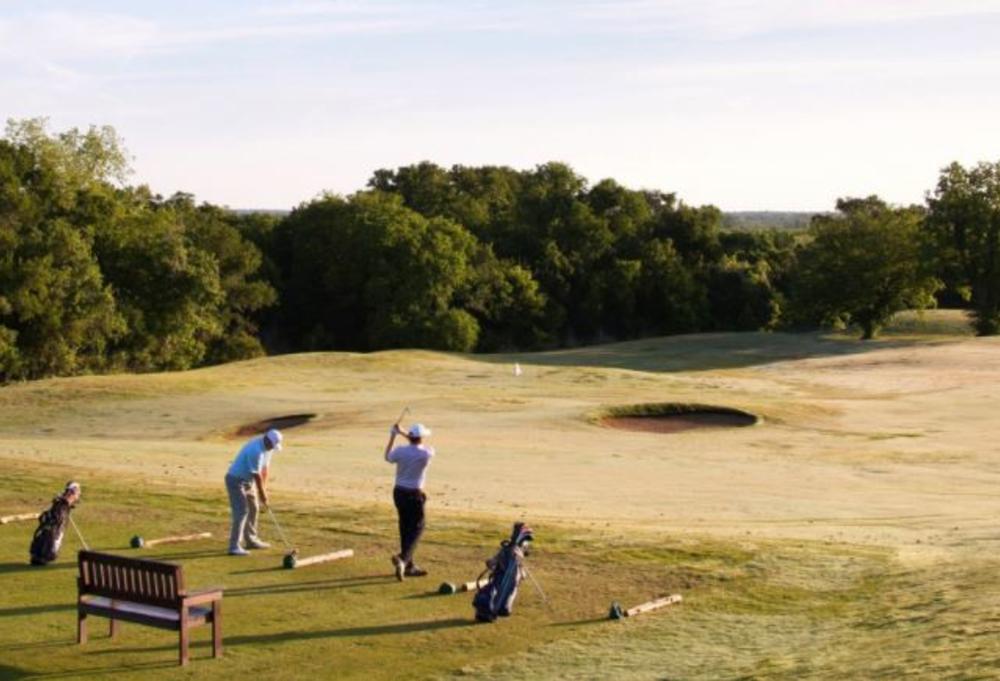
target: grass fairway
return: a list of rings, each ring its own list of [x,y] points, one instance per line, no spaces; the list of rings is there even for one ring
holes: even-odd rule
[[[1000,667],[999,496],[997,399],[1000,395],[1000,341],[966,337],[954,312],[902,317],[882,341],[862,343],[841,335],[724,334],[656,339],[549,353],[475,357],[419,352],[283,356],[176,374],[59,379],[0,388],[0,515],[38,509],[72,476],[84,484],[84,502],[74,515],[92,548],[179,561],[191,586],[225,586],[225,658],[211,660],[208,630],[193,631],[192,664],[183,674],[200,678],[514,678],[992,678]],[[73,535],[56,565],[37,570],[25,565],[32,522],[0,526],[0,678],[175,678],[175,635],[125,623],[115,644],[95,617],[88,645],[75,646]],[[305,555],[351,547],[355,558],[290,571],[279,568],[283,552],[265,520],[263,528],[277,547],[241,560],[223,555],[228,511],[221,480],[244,425],[272,417],[307,413],[317,417],[286,432],[286,449],[275,458],[271,497],[286,531]],[[390,467],[380,460],[386,431],[404,404],[433,429],[438,455],[429,472],[429,528],[418,555],[432,575],[397,584],[387,559],[396,545]],[[471,580],[515,519],[531,522],[539,538],[530,565],[551,599],[549,608],[525,582],[512,619],[474,627],[469,594],[436,595],[439,582]],[[661,434],[602,428],[597,417],[609,408],[662,402],[712,404],[746,410],[764,419],[754,427]],[[676,591],[685,603],[632,620],[604,620],[612,599],[630,605]],[[219,539],[139,551],[126,548],[133,533],[147,538],[208,530]]]

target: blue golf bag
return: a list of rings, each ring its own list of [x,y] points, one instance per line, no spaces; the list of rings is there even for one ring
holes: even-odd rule
[[[499,617],[510,616],[517,594],[519,585],[525,574],[523,566],[524,558],[528,545],[533,539],[533,534],[530,528],[519,522],[514,525],[510,539],[501,542],[500,549],[492,558],[486,561],[486,569],[477,581],[481,583],[483,577],[489,576],[486,583],[478,589],[473,599],[476,620],[482,622],[493,622]]]

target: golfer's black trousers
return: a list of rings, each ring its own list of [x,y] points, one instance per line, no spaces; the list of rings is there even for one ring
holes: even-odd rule
[[[426,497],[423,491],[396,486],[393,491],[394,503],[398,512],[401,551],[400,556],[406,565],[412,565],[413,552],[424,530],[425,524],[424,508]]]

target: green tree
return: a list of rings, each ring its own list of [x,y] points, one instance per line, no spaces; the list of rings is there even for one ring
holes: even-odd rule
[[[104,365],[104,351],[109,341],[122,332],[122,326],[111,291],[104,282],[88,245],[78,232],[61,220],[12,227],[1,217],[0,246],[0,361],[0,381],[68,374],[102,369]]]
[[[124,330],[112,294],[96,262],[86,230],[79,230],[72,221],[77,195],[86,189],[83,185],[69,188],[58,155],[13,134],[11,139],[0,140],[0,381],[97,370],[105,367],[105,347]]]
[[[922,259],[922,234],[923,212],[919,207],[891,208],[876,196],[863,199],[842,199],[837,202],[838,215],[815,215],[811,228],[812,240],[800,250],[794,282],[795,306],[801,319],[824,323],[839,321],[860,328],[863,339],[872,339],[894,313],[907,308],[922,308],[934,304],[933,294],[940,288],[940,281],[934,277]]]
[[[670,239],[655,239],[649,243],[641,261],[641,273],[636,284],[636,309],[642,320],[641,335],[687,333],[702,329],[707,311],[707,293],[704,286],[686,264]]]
[[[723,253],[720,244],[721,213],[713,207],[694,208],[678,202],[673,194],[632,191],[607,178],[588,188],[588,182],[563,163],[546,163],[523,173],[504,167],[453,167],[450,171],[426,162],[413,166],[375,172],[369,186],[401,196],[406,206],[428,217],[446,217],[464,226],[495,254],[499,262],[521,268],[538,286],[539,299],[544,301],[545,311],[539,324],[527,335],[541,342],[568,343],[635,336],[653,329],[692,330],[707,322],[705,289]],[[472,296],[468,304],[483,328],[482,348],[494,347],[489,313]],[[485,260],[474,267],[490,269]],[[536,304],[522,301],[528,311]],[[753,265],[755,274],[767,269]],[[485,278],[498,283],[495,273]]]
[[[547,331],[546,299],[529,270],[512,262],[497,258],[489,246],[479,245],[471,263],[471,277],[465,289],[457,298],[456,304],[474,316],[482,330],[476,350],[489,352],[536,349],[546,346],[552,341]]]
[[[85,131],[74,128],[55,134],[49,133],[47,118],[34,118],[20,120],[8,119],[5,139],[14,146],[29,150],[39,166],[51,170],[50,183],[43,198],[50,207],[68,208],[77,201],[77,192],[87,189],[99,189],[111,184],[123,184],[131,173],[130,160],[121,139],[112,126],[92,126]]]
[[[714,206],[693,207],[677,201],[673,195],[656,193],[648,195],[648,199],[655,207],[655,215],[651,233],[655,238],[671,240],[677,251],[691,267],[703,268],[718,260],[722,254],[720,239],[720,231],[722,223],[722,212]]]
[[[188,241],[183,223],[170,209],[136,208],[131,215],[103,226],[95,237],[95,248],[102,271],[114,290],[119,309],[126,320],[127,330],[110,348],[116,366],[138,371],[186,369],[199,364],[205,359],[210,343],[224,332],[219,311],[225,296],[220,283],[217,263],[209,253],[193,247]]]
[[[367,350],[394,347],[422,347],[461,351],[473,350],[478,340],[479,326],[475,318],[456,303],[473,278],[471,263],[478,247],[474,236],[447,218],[427,218],[405,207],[400,196],[374,191],[358,193],[347,199],[329,195],[300,206],[276,230],[291,246],[278,262],[286,288],[284,299],[290,316],[283,318],[297,342],[311,349],[342,349]]]
[[[749,331],[773,328],[778,322],[781,312],[780,296],[774,289],[770,280],[768,262],[761,260],[754,264],[728,255],[710,269],[708,284],[708,296],[712,326],[716,329],[723,330]]]
[[[276,303],[277,294],[274,288],[258,274],[263,260],[259,249],[243,235],[238,226],[242,219],[229,211],[209,204],[195,205],[193,198],[185,194],[175,194],[159,209],[171,211],[182,223],[189,246],[208,253],[215,260],[222,297],[218,310],[221,334],[210,341],[205,358],[208,362],[215,363],[249,358],[264,354],[264,349],[257,335],[258,329],[255,313]]]
[[[994,335],[1000,332],[1000,162],[994,163],[981,163],[969,170],[955,162],[942,171],[933,195],[928,198],[929,214],[927,225],[937,247],[937,262],[940,274],[949,287],[971,303],[975,329],[981,335]]]

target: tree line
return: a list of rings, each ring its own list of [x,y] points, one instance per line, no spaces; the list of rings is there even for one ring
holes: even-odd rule
[[[144,186],[128,185],[128,155],[113,128],[48,132],[44,120],[11,121],[0,144],[0,381],[89,372],[182,369],[276,352],[416,347],[465,352],[540,349],[673,333],[852,326],[871,339],[897,310],[941,304],[968,307],[978,333],[995,334],[1000,328],[1000,163],[946,167],[924,206],[893,207],[875,196],[840,200],[835,211],[814,216],[808,230],[730,230],[715,206],[690,206],[671,193],[629,189],[608,178],[592,185],[565,163],[547,163],[526,171],[497,166],[443,168],[429,162],[373,172],[366,188],[348,196],[323,194],[282,215],[230,211],[179,192],[165,199]]]

